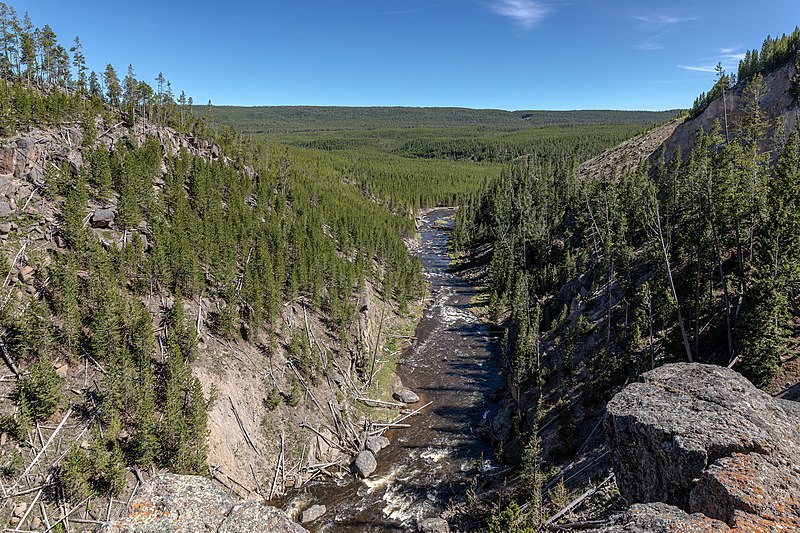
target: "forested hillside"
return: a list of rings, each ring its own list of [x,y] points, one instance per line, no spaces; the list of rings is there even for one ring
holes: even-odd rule
[[[605,448],[596,431],[605,415],[604,403],[619,389],[645,371],[672,361],[713,363],[738,370],[758,386],[776,392],[797,380],[798,296],[800,289],[800,257],[797,252],[800,212],[800,134],[784,126],[783,117],[797,113],[797,29],[791,36],[767,40],[761,53],[748,53],[735,86],[722,70],[715,89],[694,109],[695,120],[678,127],[664,145],[668,152],[630,153],[629,170],[603,163],[603,156],[579,179],[565,158],[534,155],[516,162],[459,210],[454,236],[455,248],[464,251],[486,277],[486,314],[505,328],[504,369],[508,385],[504,412],[495,424],[502,451],[513,464],[522,460],[520,494],[528,503],[521,514],[515,503],[494,523],[537,530],[555,501],[544,497],[559,479],[576,481],[576,475],[601,472]],[[699,128],[687,152],[680,152],[692,127]]]
[[[305,445],[291,413],[308,417],[309,389],[331,381],[335,366],[351,380],[372,383],[375,354],[387,339],[375,338],[362,301],[379,292],[386,315],[386,331],[399,309],[398,321],[409,321],[407,305],[425,291],[417,259],[409,256],[404,240],[414,237],[414,221],[394,215],[363,195],[346,169],[306,151],[274,147],[242,137],[229,129],[219,132],[192,112],[184,93],[176,101],[169,82],[160,75],[155,88],[137,77],[131,65],[121,81],[110,63],[101,75],[87,70],[79,38],[65,47],[47,24],[39,29],[4,3],[0,5],[0,128],[0,228],[2,295],[0,310],[0,351],[11,374],[3,377],[2,478],[17,492],[41,485],[54,490],[46,505],[77,504],[128,493],[147,468],[225,477],[219,470],[236,468],[232,461],[209,471],[208,455],[216,453],[214,436],[230,427],[209,427],[209,415],[237,413],[233,398],[217,396],[234,361],[258,358],[260,366],[240,372],[256,382],[257,416],[241,429],[250,444],[266,462],[278,444],[275,433],[290,425],[295,435],[286,439],[293,455]],[[267,482],[266,466],[255,462],[263,471],[231,490],[262,491]],[[269,427],[272,410],[279,424]]]

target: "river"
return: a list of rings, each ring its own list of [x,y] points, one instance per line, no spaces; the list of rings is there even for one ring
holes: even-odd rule
[[[377,454],[378,469],[369,479],[322,482],[308,484],[294,498],[294,505],[311,502],[327,505],[327,514],[307,527],[313,532],[372,532],[413,531],[418,520],[438,516],[445,511],[451,501],[461,501],[480,458],[491,459],[493,450],[479,435],[480,429],[495,413],[496,407],[489,399],[490,394],[502,386],[498,371],[498,338],[492,330],[468,312],[469,303],[475,294],[475,288],[452,271],[448,254],[448,232],[455,210],[442,208],[424,213],[420,227],[421,242],[416,252],[420,257],[429,286],[430,300],[416,329],[416,340],[401,356],[397,371],[404,384],[420,396],[419,406],[432,402],[420,415],[412,417],[410,428],[394,430],[386,434],[392,444]]]

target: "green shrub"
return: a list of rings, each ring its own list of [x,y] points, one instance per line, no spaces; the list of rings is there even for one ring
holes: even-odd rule
[[[18,402],[23,409],[27,409],[34,420],[42,420],[46,419],[55,412],[62,400],[62,380],[55,371],[49,361],[41,359],[30,366],[26,375],[19,381],[16,396]]]
[[[85,451],[80,448],[77,444],[73,444],[61,464],[58,479],[66,499],[72,502],[78,502],[88,497],[92,494],[92,489],[90,481],[91,473],[91,462]]]

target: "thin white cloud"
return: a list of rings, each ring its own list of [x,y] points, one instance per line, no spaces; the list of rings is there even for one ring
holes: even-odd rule
[[[648,25],[655,26],[664,26],[673,25],[685,22],[698,20],[697,17],[687,17],[661,13],[659,14],[647,14],[635,15],[634,18]]]
[[[664,38],[679,25],[683,23],[699,20],[699,17],[693,16],[687,16],[661,12],[649,12],[645,13],[631,14],[632,18],[639,21],[639,28],[651,34],[634,46],[635,49],[645,51],[663,50],[667,47],[664,43]]]
[[[728,54],[724,54],[720,57],[723,61],[723,63],[728,62],[736,62],[740,61],[744,59],[745,55],[744,53],[730,53]]]
[[[680,64],[682,65],[678,65],[678,68],[685,70],[697,72],[711,73],[715,72],[715,66],[707,65],[686,65]]]
[[[536,25],[546,16],[551,12],[551,8],[542,2],[535,0],[495,0],[488,5],[489,9],[499,15],[510,18],[524,28],[530,28]]]
[[[719,54],[714,56],[709,57],[699,58],[695,64],[679,64],[678,68],[689,71],[707,73],[716,73],[716,65],[721,65],[726,72],[735,72],[738,67],[739,62],[744,58],[744,53],[737,51],[737,48],[721,48]]]
[[[664,31],[651,36],[638,43],[635,47],[638,50],[647,51],[660,50],[666,48],[662,41],[662,38],[667,35],[668,32]]]

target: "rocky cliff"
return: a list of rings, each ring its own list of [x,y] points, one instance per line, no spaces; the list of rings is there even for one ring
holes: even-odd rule
[[[663,366],[642,375],[642,382],[629,385],[609,402],[606,425],[616,481],[621,494],[632,506],[628,511],[615,517],[612,524],[598,530],[603,532],[642,531],[800,531],[800,404],[775,399],[756,388],[746,379],[732,370],[712,365],[678,363]]]
[[[699,130],[711,131],[715,121],[719,121],[724,136],[726,117],[729,131],[729,138],[733,138],[735,127],[743,112],[745,90],[747,81],[739,83],[726,92],[724,100],[721,96],[711,102],[699,116],[686,120],[677,127],[665,141],[662,147],[665,161],[669,161],[679,151],[685,158],[693,148]],[[792,132],[798,125],[797,100],[790,94],[790,81],[796,70],[793,62],[788,62],[782,66],[764,74],[764,91],[759,101],[761,112],[772,121],[768,125],[767,139],[771,139],[775,133],[775,119],[779,120],[785,132]],[[662,153],[660,149],[649,158],[652,164],[656,159]],[[777,157],[778,153],[772,154]]]

